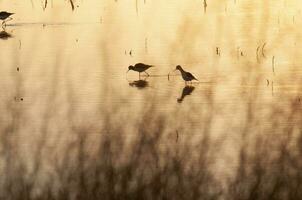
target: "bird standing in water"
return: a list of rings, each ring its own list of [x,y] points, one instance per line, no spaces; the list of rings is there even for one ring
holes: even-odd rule
[[[130,70],[132,70],[138,72],[139,72],[139,77],[140,75],[140,73],[143,72],[147,74],[148,77],[150,75],[145,71],[151,67],[155,67],[151,65],[147,65],[142,63],[138,63],[133,66],[131,64],[128,68],[127,74]]]
[[[184,71],[180,65],[177,65],[175,70],[179,70],[181,73],[182,77],[185,81],[186,84],[189,80],[191,82],[192,80],[196,80],[198,81],[198,79],[196,79],[190,72],[186,72],[185,69]]]
[[[13,18],[9,17],[15,13],[10,13],[5,11],[1,11],[0,14],[0,20],[4,21],[2,22],[2,26],[5,25],[7,20],[6,21],[7,17],[9,20],[13,20],[11,19]]]

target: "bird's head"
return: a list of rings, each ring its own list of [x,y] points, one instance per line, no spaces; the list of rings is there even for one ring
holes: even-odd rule
[[[131,69],[132,71],[134,68],[131,64],[128,68],[127,74]]]
[[[177,65],[175,69],[176,70],[181,70],[182,69],[180,65]]]

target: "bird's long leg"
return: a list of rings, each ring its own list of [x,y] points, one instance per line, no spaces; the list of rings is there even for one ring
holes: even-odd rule
[[[13,19],[14,18],[11,17],[7,18],[6,22],[13,20]]]
[[[139,73],[139,81],[140,79],[140,71]]]
[[[4,20],[2,24],[5,25],[6,28],[6,22],[11,21],[13,18],[10,17],[8,18],[5,20]]]
[[[2,24],[2,28],[5,28],[6,26],[6,22],[10,21],[14,18],[9,17],[9,18],[6,19],[8,20],[3,20]]]
[[[151,76],[145,71],[144,72],[148,75],[146,76]]]

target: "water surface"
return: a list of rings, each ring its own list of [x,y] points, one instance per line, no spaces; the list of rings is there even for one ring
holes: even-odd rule
[[[236,166],[238,151],[244,143],[246,137],[274,135],[279,137],[287,127],[292,127],[294,134],[298,132],[301,115],[292,113],[301,108],[301,92],[302,62],[299,52],[301,48],[301,3],[297,1],[213,1],[209,2],[205,13],[202,1],[168,1],[139,1],[137,5],[133,2],[113,1],[93,1],[77,2],[77,7],[73,12],[67,2],[55,1],[43,11],[39,3],[26,3],[2,1],[0,6],[16,13],[12,21],[8,22],[0,41],[0,69],[1,77],[0,108],[2,115],[0,119],[0,127],[3,137],[9,134],[11,145],[18,146],[18,153],[31,167],[32,160],[41,147],[46,147],[41,153],[46,163],[46,169],[52,167],[49,163],[77,139],[77,133],[86,135],[88,151],[93,152],[97,147],[96,143],[101,134],[114,133],[128,141],[137,134],[153,134],[160,126],[162,134],[161,149],[183,142],[189,137],[192,145],[201,146],[198,138],[209,137],[209,149],[214,152],[214,168],[218,176],[226,176]],[[147,72],[152,76],[139,78],[138,73],[132,71],[126,74],[128,66],[140,62],[155,65]],[[175,70],[175,65],[182,65],[184,69],[195,75],[200,81],[187,86]],[[142,130],[141,124],[151,130]]]

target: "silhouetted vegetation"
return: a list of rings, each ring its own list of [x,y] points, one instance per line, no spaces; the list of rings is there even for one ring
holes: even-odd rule
[[[301,103],[295,99],[290,101],[290,109],[271,106],[270,113],[267,118],[260,119],[255,112],[258,108],[253,101],[246,101],[246,123],[239,127],[243,130],[234,132],[239,139],[235,144],[237,149],[230,158],[235,164],[233,169],[226,169],[219,172],[219,163],[223,154],[220,148],[225,148],[224,143],[225,138],[214,139],[211,130],[214,120],[213,110],[199,119],[204,125],[203,129],[197,131],[193,134],[191,130],[193,126],[187,123],[183,126],[179,125],[171,129],[166,118],[158,114],[152,114],[152,106],[142,115],[135,128],[129,131],[126,124],[117,122],[110,114],[106,114],[101,129],[92,131],[83,124],[70,124],[73,136],[72,141],[68,142],[58,151],[59,146],[47,147],[47,137],[49,133],[46,126],[40,139],[36,138],[35,149],[29,157],[23,156],[18,146],[22,144],[16,140],[18,131],[18,120],[20,113],[12,107],[14,121],[2,128],[1,141],[1,184],[0,191],[1,199],[298,199],[302,197],[301,189],[302,177],[301,173],[302,167],[301,157],[302,153],[302,128]],[[266,127],[262,121],[271,121]],[[58,145],[61,138],[56,138]],[[227,136],[231,131],[225,131]],[[45,124],[49,123],[46,117]]]
[[[76,9],[75,8],[74,0],[68,0],[68,1],[70,4],[72,10]],[[48,0],[42,0],[44,1],[43,4],[43,9],[45,10],[48,6]],[[33,5],[33,1],[31,0],[32,5]]]

